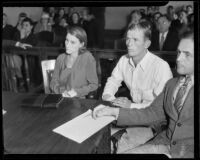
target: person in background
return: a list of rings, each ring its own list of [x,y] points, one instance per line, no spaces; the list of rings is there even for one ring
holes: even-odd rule
[[[167,15],[171,21],[174,20],[173,13],[174,15],[174,7],[171,5],[170,4],[167,8]]]
[[[128,27],[132,25],[133,24],[138,24],[140,20],[142,17],[141,12],[138,10],[133,10],[130,15],[130,20],[128,26]]]
[[[193,13],[193,10],[192,5],[187,5],[186,8],[187,15],[189,15]]]
[[[5,46],[5,48],[8,47],[14,47],[12,46],[17,47],[24,49],[31,48],[32,46],[32,45],[24,43],[19,42],[19,41],[8,40],[4,39],[6,40],[3,39],[2,44],[3,49]]]
[[[15,27],[15,32],[20,31],[22,28],[22,21],[27,17],[28,17],[26,13],[22,12],[21,12],[18,17],[18,19],[17,23]]]
[[[80,16],[78,12],[74,12],[74,14],[73,12],[70,18],[71,20],[70,19],[71,24],[69,25],[73,26],[77,26],[82,27],[81,22]]]
[[[65,18],[63,17],[60,21],[58,25],[54,25],[53,29],[54,35],[54,43],[53,41],[54,46],[56,46],[63,47],[64,45],[65,40],[66,36],[67,30],[69,26]]]
[[[89,14],[89,8],[87,7],[83,9],[82,14],[81,24],[85,31],[86,31],[88,40],[88,47],[91,48],[94,46],[95,46],[95,41],[94,43],[95,37],[95,33],[96,31],[94,30],[95,24],[93,15]]]
[[[50,17],[48,13],[43,12],[40,20],[36,25],[34,28],[34,34],[44,31],[48,31],[51,32],[52,30],[52,24],[50,22]]]
[[[176,51],[179,41],[179,36],[177,32],[171,29],[170,30],[171,22],[167,15],[163,15],[159,17],[157,24],[158,31],[153,33],[151,42],[152,42],[150,47],[149,50],[154,51]]]
[[[56,13],[54,19],[55,25],[59,24],[60,21],[63,17],[66,18],[65,11],[65,9],[63,8],[59,8],[57,15]]]
[[[162,92],[154,100],[149,107],[142,109],[113,108],[108,106],[102,106],[104,107],[97,106],[93,111],[93,117],[96,118],[103,116],[114,116],[117,121],[117,125],[122,126],[144,125],[148,126],[157,121],[168,120],[167,129],[157,135],[150,141],[136,148],[132,147],[127,148],[121,153],[144,154],[164,154],[171,158],[194,158],[194,34],[192,31],[188,31],[182,35],[181,40],[179,44],[177,49],[178,53],[176,61],[177,65],[177,71],[181,76],[170,79],[166,84]],[[120,148],[120,142],[117,147]],[[131,141],[127,136],[127,140]],[[132,141],[134,144],[134,139]]]
[[[104,31],[105,27],[105,13],[106,7],[89,7],[89,13],[90,15],[93,19],[94,27],[93,29],[95,32],[94,38],[95,36],[94,42],[94,46],[92,47],[100,48],[104,48],[104,43],[105,29]]]
[[[97,89],[98,87],[98,79],[96,69],[96,62],[94,58],[90,52],[86,49],[87,45],[87,36],[85,31],[80,27],[76,26],[71,26],[73,27],[69,27],[66,37],[65,43],[66,53],[59,55],[56,61],[55,67],[51,82],[50,83],[50,87],[54,94],[62,94],[64,98],[65,97],[84,97],[89,94],[88,93]]]
[[[13,39],[14,29],[14,27],[13,26],[8,24],[8,18],[6,14],[4,13],[3,12],[3,17],[2,30],[3,28],[2,33],[2,39],[11,40]]]
[[[18,41],[22,43],[27,43],[33,45],[31,46],[36,46],[37,42],[37,38],[36,35],[33,34],[33,25],[34,25],[33,21],[29,18],[25,18],[22,22],[22,29],[15,34],[14,39],[14,40]],[[28,64],[28,68],[30,79],[30,85],[34,87],[39,84],[41,80],[40,76],[36,76],[34,75],[39,75],[39,70],[40,72],[39,66],[40,68],[39,60],[37,56],[29,55],[27,57],[27,62],[24,62]],[[18,60],[16,60],[18,68],[20,69],[20,73],[21,73],[22,59],[24,57],[21,57],[17,56],[19,57]],[[21,74],[20,78],[21,79],[22,78],[22,74]],[[42,75],[41,76],[42,78]]]
[[[75,7],[68,7],[68,13],[66,15],[66,19],[69,25],[71,25],[72,21],[71,23],[71,18],[70,18],[73,12],[74,14],[75,10]]]
[[[142,109],[148,107],[152,102],[162,91],[164,87],[166,82],[172,77],[172,73],[168,63],[162,59],[147,50],[151,42],[151,26],[149,21],[143,20],[137,24],[133,24],[128,28],[126,36],[126,45],[129,53],[121,57],[113,71],[111,75],[108,79],[106,84],[102,95],[102,99],[106,101],[110,101],[116,106],[129,109],[137,108],[138,109]],[[145,142],[154,136],[153,135],[151,128],[143,127],[131,127],[127,129],[127,134],[122,137],[120,142],[122,145],[120,148],[120,150],[126,149],[130,145],[134,145],[136,146]],[[128,97],[120,97],[116,98],[115,95],[123,80],[130,91],[131,99],[126,98]],[[130,144],[128,140],[132,143],[131,139],[136,143]],[[141,137],[136,136],[141,134]],[[129,137],[129,140],[125,138]]]

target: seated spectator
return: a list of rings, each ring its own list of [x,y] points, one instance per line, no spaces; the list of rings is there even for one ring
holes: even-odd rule
[[[188,16],[188,25],[189,29],[193,30],[194,26],[194,13],[193,13],[189,15]]]
[[[64,45],[65,40],[66,36],[67,30],[69,26],[65,18],[63,17],[60,21],[58,25],[54,25],[53,29],[54,35],[54,40],[53,44],[54,46],[63,47]]]
[[[193,10],[192,5],[187,5],[186,8],[187,15],[189,15],[193,13]]]
[[[71,20],[70,19],[71,23],[70,26],[77,26],[82,27],[80,19],[80,16],[78,12],[74,12],[74,14],[73,12],[70,18]]]
[[[75,12],[75,8],[73,7],[68,7],[68,13],[66,13],[66,19],[69,25],[71,25],[72,21],[71,23],[71,18],[70,18],[73,12],[74,13]]]
[[[90,52],[86,49],[87,43],[87,36],[85,31],[81,28],[77,26],[73,26],[75,27],[69,27],[66,37],[65,43],[66,53],[59,55],[56,61],[55,67],[51,82],[50,83],[50,87],[53,92],[57,94],[61,94],[65,97],[82,97],[86,96],[90,92],[96,90],[98,87],[98,81],[96,69],[96,62],[94,58]]]
[[[66,18],[67,19],[65,12],[65,9],[63,8],[59,8],[58,13],[55,14],[54,19],[55,25],[58,25],[60,21],[62,18]]]
[[[152,102],[162,91],[164,87],[166,82],[172,77],[172,73],[168,63],[162,59],[148,51],[151,41],[151,27],[149,21],[142,20],[138,24],[134,24],[129,27],[126,36],[126,43],[128,51],[128,54],[121,57],[113,71],[111,75],[108,79],[106,84],[102,95],[102,99],[106,101],[111,101],[115,105],[123,108],[130,109],[136,108],[141,109],[148,107]],[[153,134],[151,128],[143,127],[131,127],[127,129],[127,133],[126,137],[122,137],[121,142],[124,142],[128,145],[124,147],[128,147],[129,142],[129,138],[135,140],[135,146],[139,145],[153,137]],[[126,97],[115,97],[115,94],[120,86],[123,80],[130,91],[131,100]],[[137,137],[138,133],[141,137]],[[123,147],[121,148],[123,151]]]
[[[12,40],[13,38],[14,31],[14,27],[13,26],[8,24],[8,19],[6,14],[4,12],[3,14],[3,22],[2,26],[3,28],[2,35],[2,39],[8,40]]]
[[[37,42],[37,38],[36,37],[33,33],[33,21],[29,18],[25,18],[22,22],[22,29],[20,31],[16,32],[15,37],[14,35],[14,40],[18,41],[22,43],[27,43],[33,45],[31,46],[36,46]],[[38,75],[38,71],[40,70],[40,66],[39,62],[38,57],[33,56],[29,55],[28,57],[27,55],[27,59],[29,74],[30,78],[30,82],[34,87],[37,84],[39,79],[41,80],[40,76],[36,76],[34,75]],[[22,76],[21,70],[22,62],[22,57],[17,56],[15,60],[16,64],[16,66],[20,72],[20,75],[18,75],[21,80]]]
[[[128,26],[128,27],[132,25],[133,24],[138,24],[140,19],[142,18],[142,16],[140,12],[140,11],[137,10],[133,10],[130,15],[130,20]]]
[[[157,26],[159,25],[157,24],[158,22],[159,17],[162,15],[160,12],[156,12],[153,14],[153,18],[152,21],[153,19],[152,24],[152,31],[153,35],[155,31],[156,32],[158,30]]]
[[[175,18],[173,16],[174,12],[174,7],[171,5],[170,4],[167,8],[167,15],[171,21]]]
[[[51,24],[49,20],[50,20],[49,14],[47,13],[45,13],[43,12],[40,20],[36,25],[34,28],[34,34],[44,31],[48,31],[51,32],[52,31],[52,27]]]
[[[22,28],[22,22],[27,16],[27,14],[23,12],[21,12],[18,17],[18,19],[17,23],[15,27],[15,32],[20,31]]]
[[[96,31],[94,27],[95,27],[95,24],[93,15],[89,14],[89,10],[88,8],[84,8],[83,13],[82,11],[82,15],[81,24],[85,31],[86,31],[88,40],[88,47],[91,48],[95,46],[94,42],[95,38],[96,33],[95,35],[95,33]]]
[[[152,37],[150,49],[152,51],[160,51],[158,50],[165,51],[176,51],[179,42],[179,38],[178,33],[170,29],[171,22],[169,18],[165,15],[163,15],[159,17],[158,22],[158,31],[153,34]]]
[[[188,28],[188,19],[186,11],[182,10],[181,10],[179,14],[179,18],[180,24],[177,29],[180,36],[181,34],[182,36],[182,32],[183,34]]]
[[[145,18],[146,17],[145,8],[144,10],[143,8],[139,10],[142,16],[142,18]]]

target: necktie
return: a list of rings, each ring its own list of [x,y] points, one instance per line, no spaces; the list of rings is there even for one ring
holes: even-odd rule
[[[161,34],[160,45],[160,50],[162,50],[165,38],[164,35],[164,33]]]
[[[180,111],[182,108],[182,100],[186,91],[188,84],[191,80],[190,77],[187,77],[185,80],[184,84],[180,87],[176,96],[176,98],[174,102],[174,105],[178,112],[180,112]]]

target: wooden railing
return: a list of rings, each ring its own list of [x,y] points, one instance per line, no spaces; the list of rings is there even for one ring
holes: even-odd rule
[[[14,47],[10,47],[4,48],[3,46],[2,51],[2,77],[3,81],[2,83],[3,87],[5,90],[9,90],[17,92],[16,84],[16,80],[14,70],[12,65],[12,61],[8,58],[9,55],[13,55],[14,54],[23,56],[25,61],[27,59],[27,55],[39,56],[40,65],[42,60],[51,59],[55,59],[60,54],[65,52],[65,48],[49,47],[37,47],[29,48],[25,50],[18,48]],[[100,78],[101,79],[102,79],[104,75],[102,75],[102,69],[106,70],[107,69],[103,67],[105,66],[101,66],[101,59],[117,62],[118,59],[123,55],[127,53],[127,51],[126,50],[114,49],[101,49],[89,48],[88,50],[93,54],[97,62],[97,71]],[[175,68],[175,62],[177,54],[174,52],[154,51],[156,52],[152,52],[165,60],[169,63],[171,68]],[[28,71],[28,67],[32,67],[26,64],[25,67],[25,73],[27,86],[29,85],[30,79]],[[104,77],[105,80],[108,77]],[[29,88],[27,88],[27,91],[29,91]]]

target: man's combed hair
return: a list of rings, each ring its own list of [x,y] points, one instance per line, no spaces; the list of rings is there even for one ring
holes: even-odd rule
[[[194,34],[193,30],[188,30],[184,32],[180,35],[180,39],[190,39],[194,40]]]
[[[151,30],[152,26],[151,28],[151,24],[148,20],[144,19],[141,19],[138,24],[133,24],[129,26],[126,33],[126,35],[128,31],[131,30],[136,29],[136,28],[144,30],[144,37],[150,40],[151,40],[151,36],[152,32]]]

